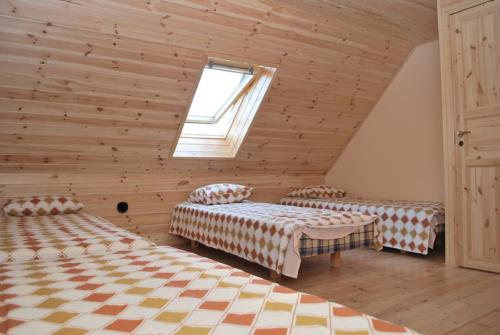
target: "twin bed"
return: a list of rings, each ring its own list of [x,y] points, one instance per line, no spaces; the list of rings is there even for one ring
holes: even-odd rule
[[[257,335],[272,334],[417,334],[410,329],[381,320],[315,296],[295,291],[209,259],[173,248],[156,246],[142,238],[117,227],[103,219],[79,209],[73,212],[66,210],[55,215],[23,216],[5,216],[0,218],[2,259],[0,263],[0,333],[11,334],[69,335],[98,334],[253,334]],[[345,221],[346,229],[353,226],[355,214],[337,218]],[[199,209],[185,210],[183,215],[205,215]],[[44,199],[35,198],[36,202],[44,202]],[[320,224],[311,229],[322,229]],[[290,220],[297,220],[291,213]]]
[[[306,208],[326,209],[336,211],[355,212],[362,213],[366,215],[375,215],[379,217],[380,221],[380,227],[382,231],[383,246],[419,254],[428,255],[429,249],[433,249],[438,235],[444,232],[445,213],[443,204],[439,202],[407,201],[385,200],[373,200],[357,198],[351,198],[345,197],[333,199],[314,199],[290,197],[281,198],[280,204],[290,206],[296,206]]]
[[[382,235],[378,227],[378,217],[374,215],[367,215],[355,212],[335,212],[328,210],[296,207],[246,201],[237,203],[209,205],[186,202],[177,205],[173,211],[170,232],[213,248],[219,249],[256,263],[270,269],[273,277],[280,274],[296,278],[300,267],[301,258],[325,253],[334,254],[340,251],[362,246],[372,246],[379,250],[382,246]]]

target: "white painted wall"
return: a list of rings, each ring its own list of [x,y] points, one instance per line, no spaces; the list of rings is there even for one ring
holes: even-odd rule
[[[417,200],[444,200],[444,190],[440,76],[438,42],[434,41],[417,47],[400,70],[379,101],[324,179],[327,184],[343,188],[351,195],[375,198]]]

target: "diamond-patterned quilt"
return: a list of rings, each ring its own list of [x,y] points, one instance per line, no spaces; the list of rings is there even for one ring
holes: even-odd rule
[[[383,245],[389,247],[420,254],[427,255],[429,248],[433,248],[436,237],[436,233],[440,230],[440,225],[444,224],[444,215],[445,211],[443,203],[437,202],[399,201],[391,200],[371,200],[355,198],[321,199],[306,199],[286,197],[280,200],[280,204],[284,205],[323,209],[328,209],[336,211],[354,211],[366,214],[374,214],[380,216],[383,235]]]
[[[371,224],[377,226],[373,242],[375,249],[380,249],[382,245],[382,234],[377,225],[378,217],[354,212],[338,212],[309,208],[302,208],[264,203],[247,202],[217,205],[206,205],[184,202],[176,206],[173,211],[170,232],[241,257],[288,276],[296,278],[300,266],[299,239],[304,234],[314,239],[332,239],[341,238],[360,230],[363,226]]]
[[[0,333],[15,335],[114,335],[126,334],[149,335],[153,334],[200,335],[291,335],[312,334],[327,335],[352,334],[375,335],[408,335],[417,333],[409,329],[381,320],[309,294],[301,293],[205,258],[170,247],[155,247],[138,250],[129,250],[97,256],[89,255],[73,258],[20,262],[0,263]]]
[[[20,261],[42,259],[51,259],[65,257],[73,257],[86,254],[102,254],[115,251],[148,247],[155,244],[123,229],[119,228],[102,218],[81,211],[75,214],[15,217],[11,216],[0,217],[0,262],[11,261]]]

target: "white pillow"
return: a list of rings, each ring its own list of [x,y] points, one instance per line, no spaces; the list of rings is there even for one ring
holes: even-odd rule
[[[42,216],[47,215],[70,214],[77,213],[80,209],[84,208],[84,204],[68,196],[52,196],[38,196],[19,198],[10,200],[4,205],[3,210],[4,214],[10,216]]]
[[[193,202],[207,205],[220,204],[225,204],[243,201],[251,196],[253,189],[254,188],[246,186],[235,184],[210,184],[198,188],[191,193],[189,197],[189,201]]]
[[[332,199],[345,197],[346,193],[344,190],[326,185],[317,185],[311,186],[303,187],[295,189],[287,194],[288,197],[306,198],[315,199]]]

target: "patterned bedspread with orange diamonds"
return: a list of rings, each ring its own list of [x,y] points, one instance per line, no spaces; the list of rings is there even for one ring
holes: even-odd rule
[[[407,328],[384,321],[312,295],[298,292],[205,258],[170,247],[155,247],[138,250],[129,250],[97,256],[93,255],[81,256],[77,258],[0,263],[0,334],[48,335],[119,334],[149,335],[153,334],[204,335],[247,334],[251,335],[268,334],[282,335],[291,334],[325,334],[408,335],[417,333]]]
[[[304,234],[314,239],[334,239],[344,237],[359,230],[365,225],[374,224],[377,228],[377,216],[351,212],[338,212],[308,208],[302,208],[265,203],[247,202],[218,205],[206,205],[184,202],[176,206],[173,211],[170,232],[241,257],[288,276],[296,278],[300,266],[299,239]],[[376,249],[380,249],[382,241],[381,231],[376,229],[373,244]]]
[[[148,247],[155,244],[114,225],[102,218],[81,211],[75,214],[52,215],[28,217],[18,217],[8,216],[0,217],[0,262],[59,258],[66,257],[74,257],[87,254],[102,254],[115,251]]]
[[[321,199],[308,199],[285,197],[279,202],[283,205],[296,206],[309,208],[328,209],[336,211],[356,211],[361,213],[378,215],[383,233],[383,245],[389,247],[420,254],[428,254],[429,248],[433,248],[437,233],[444,227],[444,216],[445,212],[444,205],[438,202],[397,201],[393,200],[371,200],[355,198]]]

